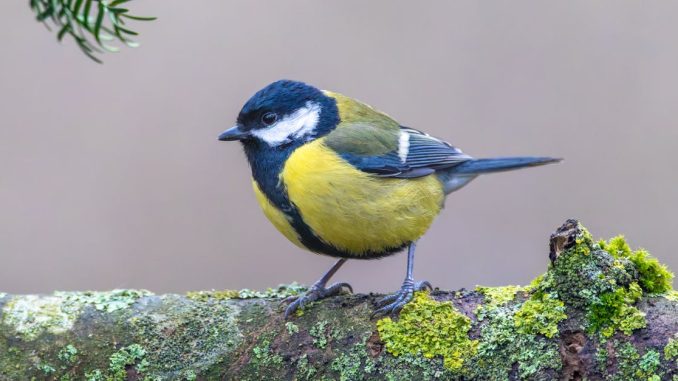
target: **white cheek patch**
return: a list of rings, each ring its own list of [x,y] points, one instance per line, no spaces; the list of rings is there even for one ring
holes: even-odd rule
[[[402,163],[406,162],[409,151],[409,144],[410,146],[409,140],[410,136],[409,133],[405,132],[406,131],[401,131],[399,137],[398,155]]]
[[[314,132],[319,120],[320,110],[320,105],[312,102],[307,102],[305,106],[299,109],[292,114],[285,117],[274,124],[264,129],[255,130],[251,131],[253,135],[264,141],[270,146],[277,146],[281,144],[289,142],[293,139],[312,135]]]

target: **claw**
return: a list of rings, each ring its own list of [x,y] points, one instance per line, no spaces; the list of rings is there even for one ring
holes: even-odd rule
[[[388,295],[381,299],[377,302],[377,306],[381,307],[389,304],[399,298],[399,294],[397,293],[389,295]]]
[[[401,288],[398,292],[387,296],[377,302],[378,309],[372,313],[372,318],[384,316],[392,314],[398,314],[406,304],[412,300],[416,291],[432,290],[433,289],[431,285],[428,281],[423,281],[415,283],[412,280],[406,279]]]
[[[415,291],[433,291],[433,288],[430,282],[426,281],[420,281],[415,284]]]
[[[348,283],[336,283],[326,288],[323,286],[317,284],[311,287],[305,294],[286,298],[283,302],[290,301],[290,305],[286,308],[284,316],[286,319],[293,313],[299,309],[303,309],[309,303],[322,299],[338,295],[347,290],[351,293],[354,291]]]
[[[335,283],[330,286],[326,288],[326,292],[331,295],[336,295],[344,291],[345,290],[352,294],[353,290],[351,285],[345,282],[340,282],[342,283]]]

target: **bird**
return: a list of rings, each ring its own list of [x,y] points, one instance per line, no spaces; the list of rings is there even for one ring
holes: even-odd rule
[[[416,129],[403,126],[390,116],[360,101],[332,91],[322,90],[300,81],[279,80],[268,85],[249,98],[238,114],[236,124],[219,135],[219,141],[240,141],[251,169],[253,189],[257,200],[267,218],[287,239],[300,248],[319,254],[338,258],[332,267],[302,294],[291,298],[285,312],[285,319],[311,302],[354,290],[348,283],[342,282],[328,286],[329,280],[348,259],[362,260],[382,258],[407,249],[406,276],[399,290],[378,301],[373,316],[396,314],[413,298],[415,292],[433,289],[428,281],[415,282],[413,275],[416,244],[443,208],[446,196],[463,187],[480,175],[554,163],[562,159],[547,157],[523,157],[473,158],[452,145]]]

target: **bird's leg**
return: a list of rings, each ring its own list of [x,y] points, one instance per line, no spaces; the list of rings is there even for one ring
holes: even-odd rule
[[[298,309],[303,307],[308,303],[325,298],[337,295],[347,288],[349,292],[353,292],[352,287],[347,283],[335,283],[328,287],[326,287],[328,281],[347,260],[348,259],[342,258],[335,263],[331,268],[302,295],[290,297],[285,301],[291,301],[291,304],[286,308],[285,317],[286,318]]]
[[[401,289],[396,293],[386,296],[377,303],[380,308],[373,313],[373,317],[378,316],[383,316],[399,312],[408,302],[412,300],[415,291],[429,290],[433,289],[431,285],[428,281],[414,282],[413,273],[414,257],[416,246],[416,242],[412,242],[408,248],[407,273]]]

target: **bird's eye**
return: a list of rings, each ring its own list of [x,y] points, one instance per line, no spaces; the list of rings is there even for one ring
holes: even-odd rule
[[[269,126],[273,124],[277,121],[278,117],[276,113],[270,112],[266,112],[268,113],[263,114],[261,118],[262,123],[267,126]]]

